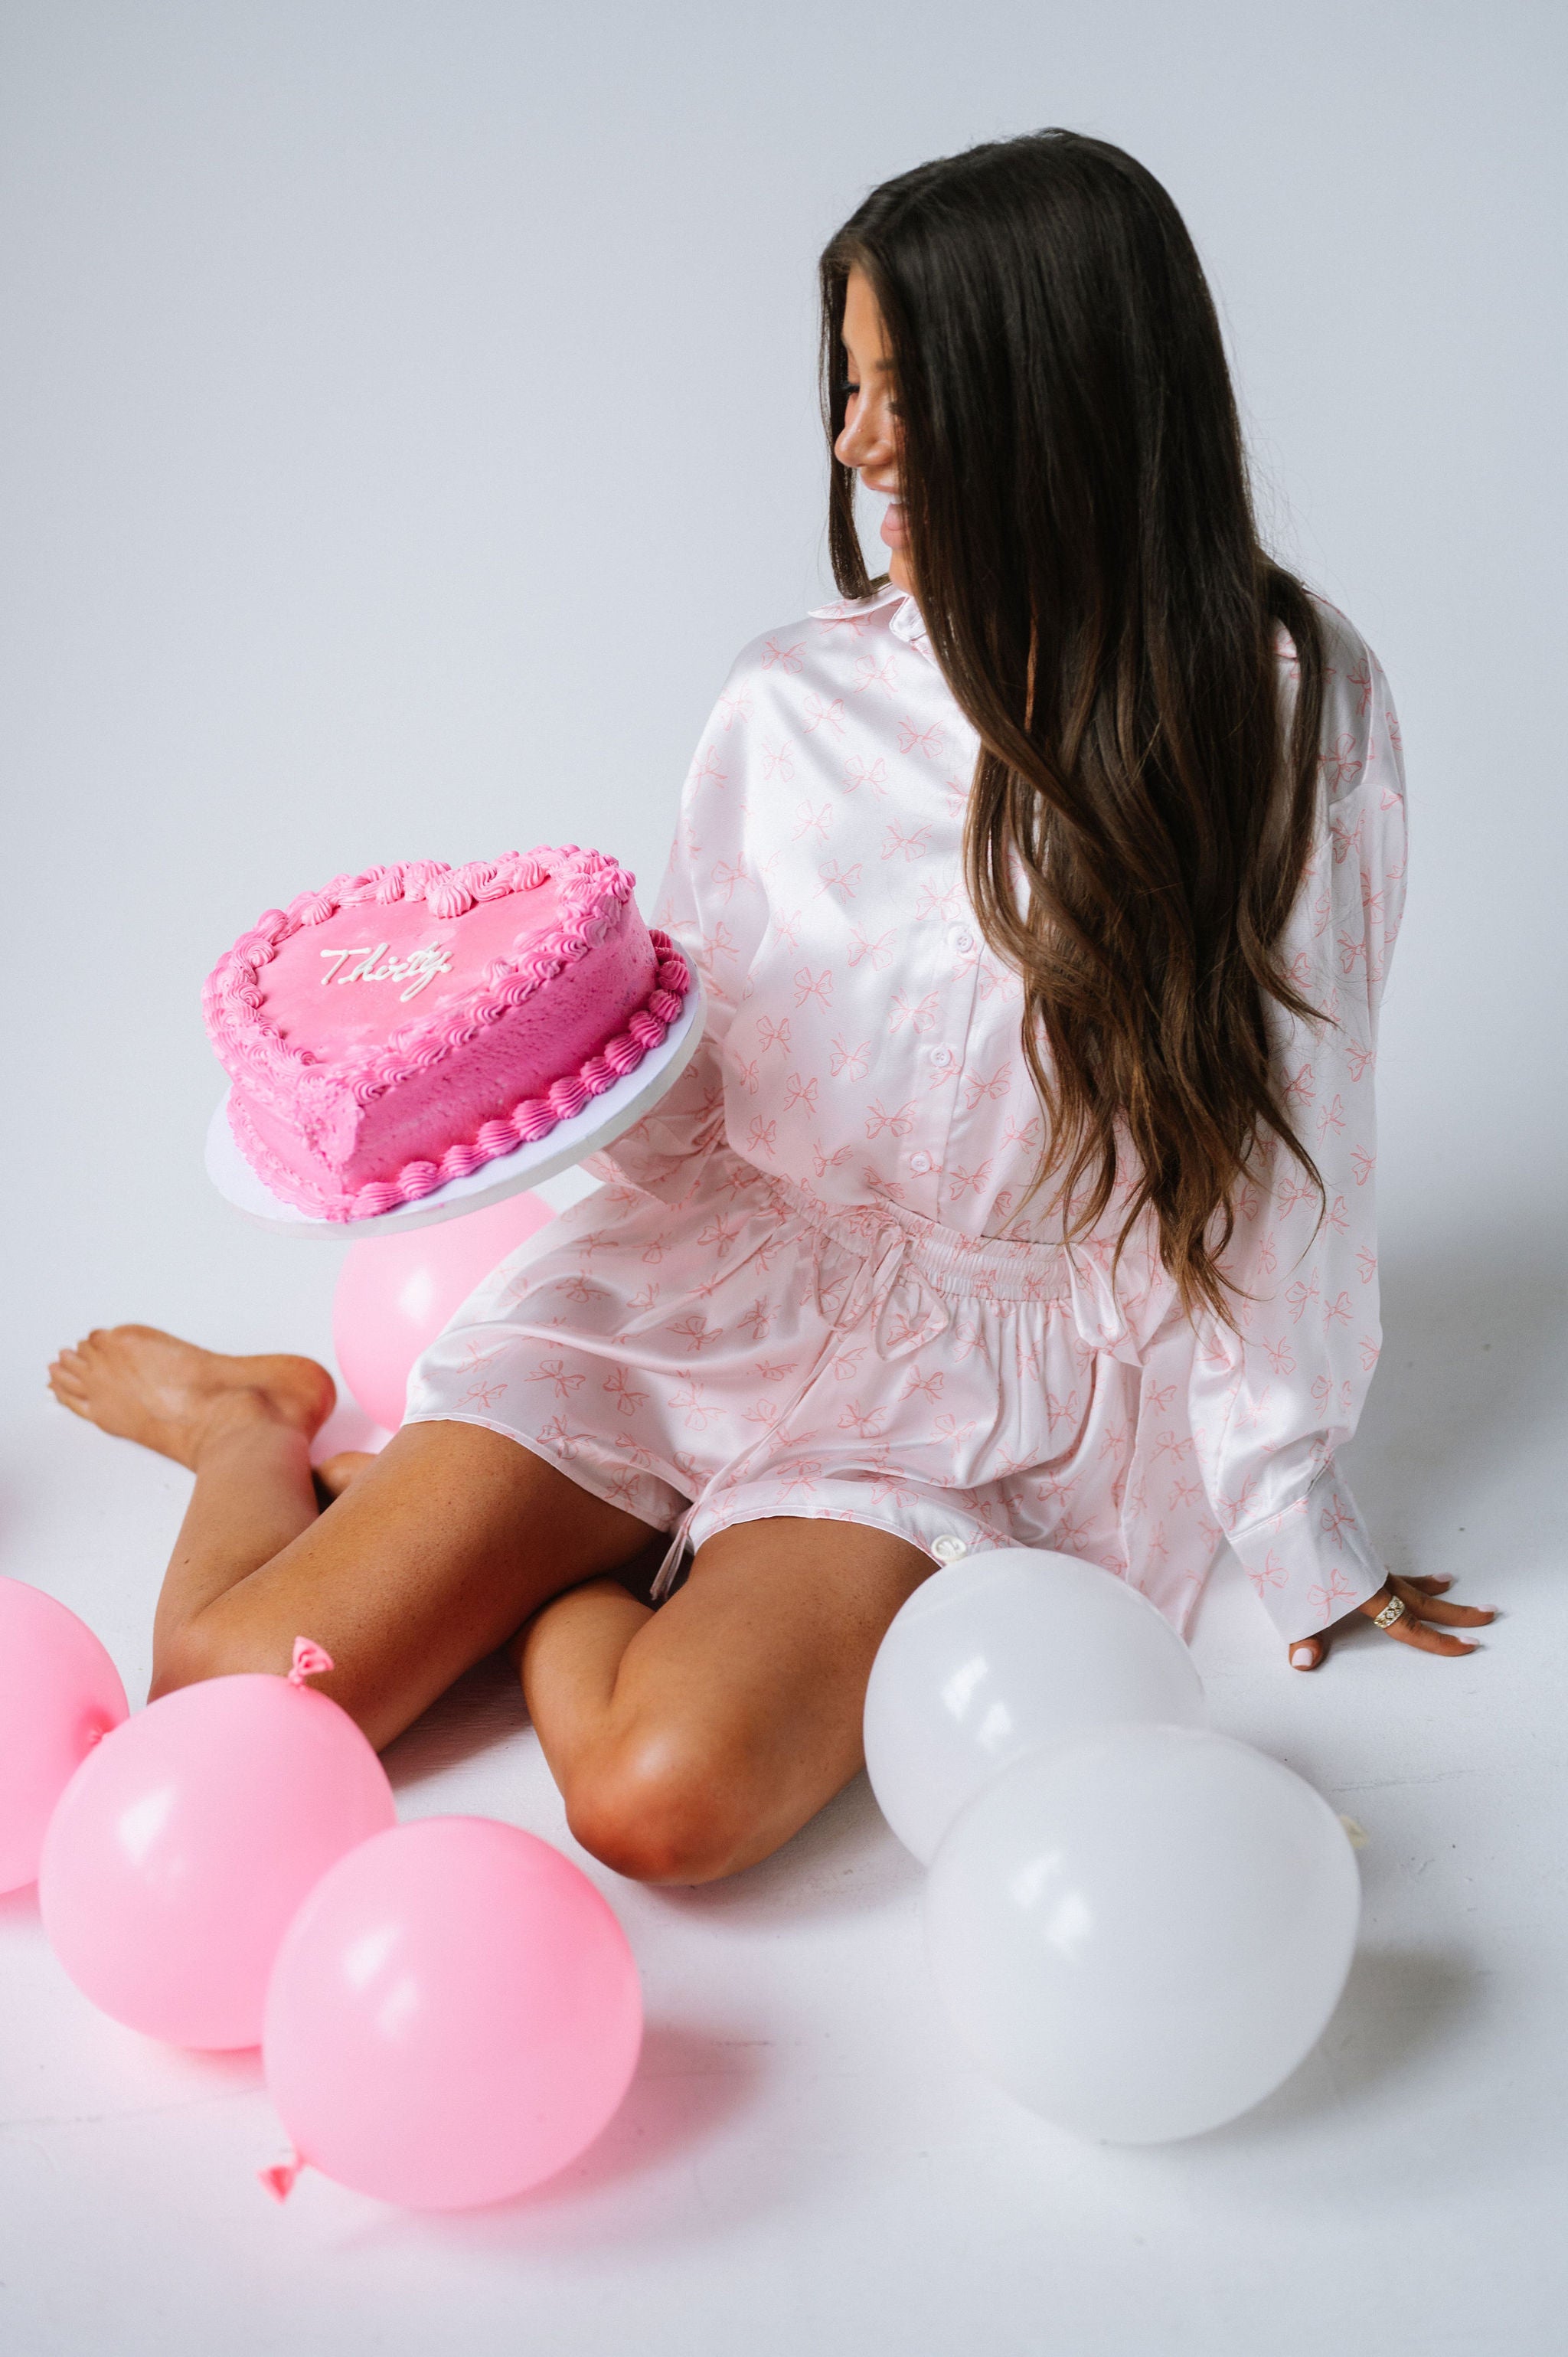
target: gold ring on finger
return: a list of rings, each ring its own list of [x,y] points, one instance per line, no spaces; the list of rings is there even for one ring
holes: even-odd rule
[[[1391,1594],[1388,1602],[1374,1617],[1374,1625],[1384,1630],[1391,1628],[1406,1614],[1407,1607],[1403,1599],[1396,1594]]]

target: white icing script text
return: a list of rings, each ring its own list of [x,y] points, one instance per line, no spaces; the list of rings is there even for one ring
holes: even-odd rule
[[[373,947],[363,945],[340,951],[320,950],[320,956],[332,962],[321,978],[323,986],[329,983],[405,981],[408,985],[400,994],[400,1003],[408,1001],[437,974],[452,971],[452,962],[445,945],[437,944],[413,951],[403,959],[389,958],[378,964],[390,945],[384,942]]]

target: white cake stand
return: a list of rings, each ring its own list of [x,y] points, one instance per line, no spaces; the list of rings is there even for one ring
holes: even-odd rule
[[[230,1127],[227,1095],[216,1109],[208,1132],[205,1157],[208,1175],[228,1201],[250,1219],[277,1232],[294,1236],[337,1240],[403,1232],[458,1217],[549,1178],[613,1142],[660,1100],[688,1063],[702,1039],[705,1009],[701,985],[693,969],[685,1006],[659,1046],[577,1115],[563,1120],[543,1138],[493,1159],[465,1178],[454,1178],[418,1200],[384,1212],[338,1222],[310,1214],[274,1195],[243,1156]]]

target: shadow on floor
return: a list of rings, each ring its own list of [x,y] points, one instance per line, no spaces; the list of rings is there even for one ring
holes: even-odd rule
[[[647,2026],[637,2075],[618,2113],[582,2160],[529,2199],[533,2212],[569,2205],[699,2148],[751,2103],[765,2074],[768,2040],[702,2029],[692,2024],[651,2021]]]
[[[339,2250],[403,2249],[414,2233],[451,2252],[517,2255],[610,2247],[620,2256],[634,2245],[724,2233],[760,2209],[773,2207],[783,2191],[779,2170],[793,2166],[791,2157],[768,2155],[760,2170],[754,2154],[741,2171],[703,2167],[710,2147],[754,2101],[767,2071],[768,2038],[653,2019],[647,2026],[638,2072],[617,2115],[578,2163],[513,2201],[445,2215],[381,2209],[338,2238]],[[680,2169],[678,2196],[672,2201],[666,2172],[673,2166]]]
[[[1414,1253],[1390,1252],[1382,1271],[1383,1354],[1361,1426],[1345,1462],[1359,1500],[1398,1568],[1420,1568],[1423,1546],[1461,1533],[1475,1544],[1477,1570],[1532,1551],[1539,1531],[1541,1460],[1563,1459],[1568,1430],[1568,1274],[1560,1247],[1521,1219],[1520,1234],[1454,1235]],[[1484,1501],[1486,1529],[1478,1531],[1471,1510]]]
[[[517,1673],[505,1656],[496,1652],[477,1663],[439,1697],[381,1756],[395,1793],[518,1738],[530,1724]]]
[[[1458,1951],[1386,1946],[1358,1951],[1340,2003],[1321,2041],[1303,2064],[1266,2102],[1202,2140],[1206,2147],[1231,2140],[1287,2139],[1323,2115],[1347,2126],[1355,2115],[1386,2103],[1392,2083],[1419,2078],[1430,2062],[1451,2070],[1455,2045],[1478,2017],[1485,2000],[1487,1974]]]
[[[1345,2097],[1352,2079],[1356,2103],[1380,2091],[1387,2079],[1404,2077],[1441,2051],[1451,2056],[1455,2040],[1479,2017],[1485,2001],[1488,1974],[1459,1950],[1424,1950],[1404,1946],[1383,1946],[1358,1952],[1341,2004],[1325,2037]]]

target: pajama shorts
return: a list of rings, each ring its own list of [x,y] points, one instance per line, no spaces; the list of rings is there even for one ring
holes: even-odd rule
[[[628,1184],[607,1184],[532,1235],[484,1281],[418,1361],[410,1379],[407,1422],[460,1420],[511,1438],[671,1540],[654,1593],[668,1593],[691,1550],[732,1523],[782,1515],[841,1520],[888,1531],[940,1560],[992,1545],[1056,1546],[1123,1573],[1118,1467],[1136,1409],[1137,1372],[1085,1345],[1072,1319],[1061,1246],[972,1236],[889,1202],[829,1204],[789,1179],[759,1170],[725,1145],[703,1159],[693,1187],[677,1204]]]

